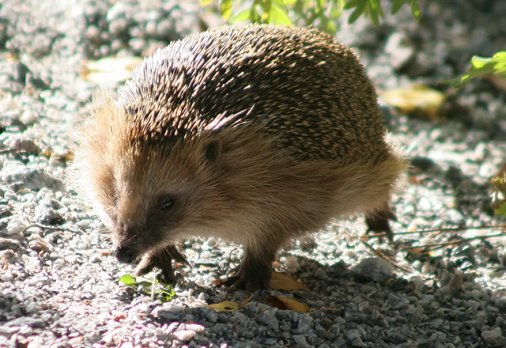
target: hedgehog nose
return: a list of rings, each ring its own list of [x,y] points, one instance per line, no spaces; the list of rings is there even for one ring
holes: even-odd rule
[[[126,245],[119,245],[116,249],[114,253],[118,261],[122,262],[123,263],[130,263],[134,261],[136,257],[134,251],[130,246]]]

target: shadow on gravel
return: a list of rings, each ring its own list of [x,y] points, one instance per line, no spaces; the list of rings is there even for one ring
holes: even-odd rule
[[[452,343],[458,346],[486,346],[499,347],[506,345],[505,338],[485,329],[496,326],[497,314],[506,309],[506,299],[499,294],[479,286],[471,273],[462,274],[458,272],[441,277],[435,282],[425,282],[421,279],[409,280],[402,279],[403,274],[399,271],[384,282],[363,281],[349,266],[341,262],[326,266],[306,257],[298,257],[298,261],[302,266],[298,274],[310,290],[295,292],[266,291],[253,294],[253,300],[239,310],[222,313],[215,312],[204,305],[196,308],[185,307],[168,302],[155,309],[151,319],[172,331],[170,339],[183,340],[191,336],[191,344],[228,344],[232,346],[247,342],[268,342],[271,338],[286,346],[294,346],[302,335],[309,345],[332,344],[339,346],[354,346],[351,333],[358,328],[362,333],[361,342],[379,342],[389,345],[400,345],[418,342],[418,346],[429,347],[436,339]],[[271,307],[264,301],[267,294],[279,294],[290,297],[311,307],[310,313],[298,313]],[[221,294],[230,301],[248,297],[244,292],[224,293],[219,287],[207,291],[208,295]],[[250,327],[259,327],[253,331]]]
[[[0,323],[4,323],[8,320],[7,313],[11,311],[14,306],[16,307],[16,311],[18,316],[22,316],[27,315],[28,311],[27,312],[26,307],[21,300],[16,297],[9,295],[5,295],[4,293],[0,293]]]

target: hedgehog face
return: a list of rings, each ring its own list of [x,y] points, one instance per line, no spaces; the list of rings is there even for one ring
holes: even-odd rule
[[[116,255],[120,261],[131,262],[146,252],[156,247],[161,247],[175,240],[176,235],[176,231],[181,230],[181,225],[184,221],[185,209],[185,193],[181,192],[175,193],[170,190],[163,189],[158,193],[153,196],[136,190],[128,193],[124,190],[127,187],[131,187],[131,182],[123,181],[120,195],[117,204],[117,209],[113,226],[113,234],[116,247]]]
[[[212,202],[220,201],[218,191],[213,183],[215,177],[213,159],[217,154],[216,143],[207,143],[203,145],[197,142],[176,145],[170,152],[157,148],[144,149],[141,153],[123,155],[122,160],[113,170],[114,182],[112,196],[116,197],[113,209],[109,209],[114,241],[117,256],[120,261],[130,262],[151,250],[163,247],[187,236],[204,234],[216,218]]]

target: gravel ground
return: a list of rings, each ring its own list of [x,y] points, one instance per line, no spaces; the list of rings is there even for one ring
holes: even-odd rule
[[[506,14],[505,1],[454,1],[452,6],[434,1],[421,2],[425,17],[418,23],[405,12],[374,28],[364,19],[352,26],[344,25],[338,39],[356,48],[380,90],[421,82],[436,87],[448,95],[442,114],[436,121],[399,115],[390,109],[387,120],[394,139],[403,147],[412,164],[403,186],[393,201],[399,218],[392,228],[412,234],[398,234],[390,245],[374,238],[365,243],[360,238],[366,228],[359,217],[333,224],[310,240],[297,241],[278,255],[278,268],[307,284],[309,291],[288,293],[273,291],[310,306],[310,314],[273,307],[266,299],[267,293],[258,293],[239,310],[225,313],[208,309],[207,304],[228,300],[241,302],[248,296],[241,292],[228,293],[215,282],[238,264],[240,248],[214,240],[188,240],[182,247],[192,267],[180,265],[177,270],[185,279],[175,288],[176,296],[166,304],[118,284],[119,275],[133,271],[131,267],[119,265],[110,254],[110,240],[99,220],[65,180],[74,144],[72,132],[76,121],[85,114],[96,85],[80,77],[84,61],[112,55],[142,55],[181,36],[204,29],[218,20],[192,2],[152,1],[139,7],[132,1],[66,1],[3,0],[0,7],[0,347],[155,347],[172,346],[409,347],[506,347],[505,237],[478,239],[501,231],[482,227],[501,223],[489,209],[488,179],[498,170],[506,155],[506,93],[489,81],[476,81],[457,91],[450,91],[436,82],[460,74],[471,54],[490,55],[506,46],[506,27],[499,25]],[[478,229],[427,233],[415,232],[440,228],[474,227]],[[426,252],[416,246],[448,243]],[[377,252],[394,261],[387,263]]]

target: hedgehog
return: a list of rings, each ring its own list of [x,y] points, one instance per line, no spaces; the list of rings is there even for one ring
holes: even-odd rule
[[[139,262],[135,273],[143,274],[157,267],[168,284],[176,282],[171,261],[184,259],[176,245],[188,237],[215,237],[241,245],[245,248],[239,267],[223,284],[233,288],[250,290],[269,289],[273,262],[279,249],[288,241],[322,229],[332,218],[343,218],[356,213],[364,213],[369,229],[390,231],[389,219],[393,218],[389,201],[405,162],[389,143],[375,90],[357,56],[348,48],[335,42],[331,36],[316,29],[265,25],[222,26],[186,37],[158,50],[135,69],[130,80],[115,92],[103,92],[94,101],[94,108],[82,127],[82,138],[75,155],[79,183],[111,233],[116,257],[121,262]]]

